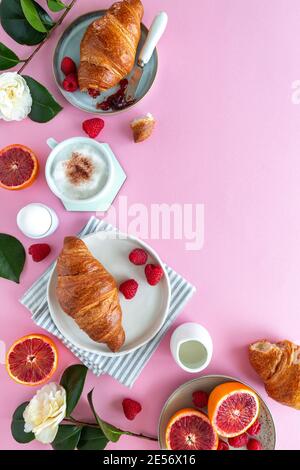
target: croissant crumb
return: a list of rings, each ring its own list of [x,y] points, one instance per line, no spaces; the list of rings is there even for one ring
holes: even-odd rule
[[[141,142],[147,139],[151,136],[155,126],[156,121],[150,113],[147,114],[147,115],[133,120],[130,125],[133,132],[133,134],[134,142],[137,143]]]

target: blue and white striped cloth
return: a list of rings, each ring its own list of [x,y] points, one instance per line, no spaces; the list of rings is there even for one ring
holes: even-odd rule
[[[86,351],[76,347],[61,334],[52,320],[47,303],[47,296],[46,292],[49,276],[53,267],[53,263],[45,272],[29,289],[19,301],[31,311],[33,321],[39,326],[43,328],[60,339],[66,347],[68,347],[95,375],[108,374],[113,377],[126,386],[131,387],[159,345],[160,342],[180,312],[184,307],[195,291],[195,288],[173,270],[166,266],[166,269],[169,276],[171,287],[171,301],[168,315],[164,324],[154,338],[145,345],[135,351],[124,356],[115,357],[108,357]],[[88,234],[102,230],[116,230],[115,228],[103,221],[92,216],[86,225],[79,234],[81,237]]]

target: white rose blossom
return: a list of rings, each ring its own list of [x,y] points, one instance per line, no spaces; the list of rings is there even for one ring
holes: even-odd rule
[[[0,75],[0,119],[7,121],[20,121],[27,117],[31,110],[32,104],[32,97],[28,86],[24,78],[16,72],[7,72]]]
[[[52,443],[56,436],[60,422],[66,417],[66,393],[63,387],[54,383],[49,383],[40,389],[32,399],[24,411],[23,415],[25,422],[24,432],[33,432],[37,440],[45,444]]]

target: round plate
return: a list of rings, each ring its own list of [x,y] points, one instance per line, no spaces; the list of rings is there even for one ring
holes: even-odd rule
[[[158,57],[156,48],[147,66],[146,65],[139,85],[136,94],[136,98],[134,103],[120,110],[111,110],[105,111],[96,108],[96,104],[103,101],[117,90],[118,86],[112,88],[105,92],[101,93],[101,97],[94,99],[87,94],[79,91],[72,93],[66,92],[61,85],[65,77],[61,70],[61,61],[66,56],[71,57],[79,67],[80,59],[80,44],[84,34],[89,25],[94,21],[105,14],[107,10],[98,10],[100,11],[91,12],[77,18],[63,33],[59,40],[54,52],[53,65],[54,76],[59,89],[66,99],[73,105],[78,108],[89,113],[100,114],[117,114],[130,108],[139,102],[149,91],[155,79],[158,65]],[[142,47],[148,34],[148,29],[142,23],[141,28],[141,37],[136,56],[136,62]],[[127,77],[129,80],[132,72]]]
[[[169,308],[170,298],[170,286],[168,276],[162,262],[156,253],[145,243],[133,237],[106,231],[91,234],[82,238],[91,252],[114,277],[118,285],[126,279],[133,278],[138,282],[139,286],[136,296],[131,300],[126,300],[121,293],[119,297],[123,315],[122,322],[126,337],[125,343],[119,352],[115,353],[111,352],[105,344],[95,342],[82,330],[77,326],[76,322],[61,309],[56,294],[57,274],[55,266],[49,278],[47,293],[50,313],[55,324],[62,334],[77,347],[90,352],[113,357],[127,354],[135,350],[151,340],[163,325]],[[145,279],[144,266],[136,266],[129,261],[128,256],[133,249],[141,247],[145,249],[149,255],[148,262],[162,265],[165,275],[157,286],[150,286]]]
[[[238,379],[232,377],[220,375],[207,375],[192,380],[182,385],[174,391],[165,404],[162,411],[159,422],[159,428],[158,432],[159,436],[159,441],[161,449],[166,449],[165,434],[167,425],[171,417],[179,410],[183,408],[190,407],[194,408],[192,397],[193,392],[200,390],[205,391],[209,394],[215,387],[225,382],[236,381],[248,386],[253,389],[250,385]],[[276,435],[274,423],[271,413],[266,404],[257,392],[254,390],[259,399],[260,405],[259,420],[261,424],[261,429],[260,433],[257,437],[262,444],[264,450],[274,450],[275,448]],[[231,448],[231,450],[246,450],[245,446],[244,448],[235,449]],[[222,437],[222,441],[227,439]]]

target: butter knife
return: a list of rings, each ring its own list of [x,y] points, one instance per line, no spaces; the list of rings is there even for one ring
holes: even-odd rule
[[[132,76],[129,81],[125,94],[125,101],[129,102],[134,100],[140,81],[142,77],[145,65],[148,63],[153,53],[155,48],[164,32],[166,28],[168,20],[167,12],[159,12],[152,22],[148,35],[140,53],[137,64],[134,69]]]

